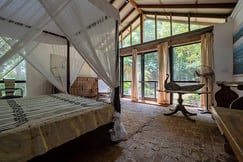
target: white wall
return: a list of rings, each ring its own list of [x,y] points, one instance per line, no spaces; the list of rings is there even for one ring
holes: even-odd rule
[[[36,96],[46,94],[51,94],[52,92],[52,85],[37,71],[29,64],[27,62],[26,69],[27,78],[26,81],[26,87],[27,91],[26,96]]]

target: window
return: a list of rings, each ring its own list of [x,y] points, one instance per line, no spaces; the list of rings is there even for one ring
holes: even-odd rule
[[[132,45],[140,44],[141,42],[140,43],[141,38],[141,34],[140,29],[141,31],[140,24],[140,19],[139,19],[133,23],[132,26]]]
[[[194,44],[186,45],[175,47],[174,46],[171,50],[171,67],[172,81],[179,82],[181,82],[178,84],[192,84],[192,82],[197,82],[199,78],[197,78],[194,74],[195,68],[199,66],[201,61],[201,43],[198,43]],[[196,106],[200,106],[200,95],[194,94],[186,94],[183,96],[184,104]],[[177,94],[173,94],[173,103],[177,103],[178,96]]]
[[[141,99],[156,99],[156,89],[158,81],[158,53],[156,52],[149,52],[151,53],[139,54],[137,57],[137,70],[138,90],[138,97]],[[131,92],[132,74],[132,56],[126,56],[122,57],[122,67],[123,71],[122,80],[122,96],[131,96]]]
[[[157,39],[168,37],[170,36],[170,23],[171,22],[167,21],[158,20],[157,23]]]
[[[122,86],[123,92],[122,90],[122,95],[129,96],[131,95],[131,89],[132,73],[132,56],[125,56],[127,57],[123,57],[122,59],[123,71],[122,82]]]
[[[122,46],[123,48],[126,47],[130,46],[130,34],[128,34],[122,41]]]
[[[183,33],[188,32],[188,22],[187,21],[183,22],[179,22],[173,21],[172,24],[172,35],[175,35]]]
[[[172,77],[173,81],[185,81],[183,82],[190,81],[196,81],[196,79],[194,75],[194,71],[196,67],[200,65],[201,59],[201,43],[197,43],[195,44],[187,45],[175,47],[172,48],[172,72],[173,76]]]
[[[0,79],[1,80],[4,78],[9,78],[24,82],[26,81],[26,65],[25,61],[19,54],[12,56],[9,60],[5,61],[1,66]],[[15,42],[19,41],[9,37],[0,37],[0,49],[1,47],[0,57],[6,54],[11,48],[12,47],[8,44],[11,42]],[[24,83],[16,83],[16,88],[22,88],[24,91],[24,96],[26,92],[26,84]],[[3,88],[4,86],[3,82],[1,85],[0,83],[0,88]]]
[[[144,32],[143,30],[144,34],[144,42],[146,42],[150,41],[155,40],[155,20],[147,19],[144,21]]]
[[[148,53],[144,54],[144,97],[147,98],[156,98],[156,90],[158,79],[158,53],[156,52],[151,52],[153,53]]]

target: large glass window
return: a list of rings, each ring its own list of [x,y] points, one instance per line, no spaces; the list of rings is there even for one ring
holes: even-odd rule
[[[203,28],[207,27],[210,25],[197,24],[191,23],[190,25],[190,29],[191,31]]]
[[[139,26],[140,21],[133,23],[132,26],[133,31],[132,32],[132,45],[140,44],[141,43],[140,40],[141,40],[140,35],[141,35],[140,28],[140,24]]]
[[[125,56],[127,57],[123,57],[123,83],[122,81],[123,86],[122,84],[123,90],[123,95],[127,95],[130,96],[131,94],[131,89],[132,73],[132,56]]]
[[[131,45],[130,40],[130,34],[128,34],[122,41],[122,45],[123,49],[125,47],[127,47]]]
[[[157,39],[168,37],[170,36],[170,23],[171,22],[167,21],[158,20],[157,23]]]
[[[201,57],[201,45],[200,43],[196,43],[196,44],[187,45],[175,47],[172,48],[172,65],[173,77],[173,81],[195,81],[196,79],[194,75],[194,69],[200,65]]]
[[[137,70],[138,90],[138,97],[141,99],[145,99],[143,98],[150,99],[156,99],[156,89],[158,81],[158,53],[156,52],[149,52],[151,53],[141,54],[137,55]],[[126,56],[122,58],[123,60],[123,77],[122,75],[123,96],[130,96],[131,94],[132,71],[132,56]]]
[[[144,97],[147,98],[156,98],[156,90],[158,79],[158,53],[156,52],[151,52],[153,53],[148,53],[144,55]]]
[[[143,30],[144,36],[144,42],[146,42],[150,41],[155,40],[155,20],[150,19],[146,19],[144,22],[144,32]]]
[[[199,77],[198,79],[194,74],[195,69],[200,65],[201,59],[201,43],[197,43],[195,44],[185,45],[172,48],[172,66],[171,64],[172,72],[172,81],[179,82],[178,84],[182,84],[187,85],[194,84],[199,81]],[[194,94],[186,94],[184,95],[183,96],[183,103],[186,105],[200,106],[200,95]],[[173,94],[173,103],[177,103],[178,96],[177,94]]]
[[[175,35],[183,33],[188,32],[188,23],[186,22],[179,22],[173,21],[172,24],[172,35]]]

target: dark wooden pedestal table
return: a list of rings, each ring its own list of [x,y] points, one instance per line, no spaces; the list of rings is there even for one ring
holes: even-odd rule
[[[178,103],[173,111],[169,113],[165,113],[164,115],[169,116],[174,114],[178,112],[179,111],[181,111],[186,118],[190,120],[195,122],[195,120],[190,118],[190,116],[194,116],[198,114],[194,113],[192,113],[188,111],[187,110],[183,104],[183,100],[182,95],[185,94],[199,94],[197,95],[204,94],[208,94],[209,92],[193,91],[184,91],[174,90],[170,90],[160,91],[159,89],[159,92],[173,93],[177,93],[178,95]]]

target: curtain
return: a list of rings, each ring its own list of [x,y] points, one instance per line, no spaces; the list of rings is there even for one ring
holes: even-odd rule
[[[133,49],[132,52],[132,79],[131,94],[131,100],[134,101],[138,101],[138,90],[137,83],[138,85],[137,80],[137,49]]]
[[[213,48],[213,33],[206,33],[201,36],[201,64],[209,67],[212,69],[214,69],[214,65]],[[213,93],[214,77],[209,77],[208,82],[208,91],[209,91],[212,93],[208,95],[208,106],[206,103],[206,95],[201,95],[201,105],[202,107],[206,107],[210,108],[213,103]],[[201,82],[205,84],[206,82],[205,78],[203,77],[201,77]],[[206,87],[204,86],[202,90],[205,91],[206,91]]]
[[[164,86],[164,82],[166,78],[166,74],[169,73],[169,59],[168,46],[168,42],[164,42],[166,43],[162,43],[157,46],[158,52],[159,69],[158,80],[158,90],[165,90]],[[157,103],[162,104],[169,104],[169,94],[164,92],[158,92],[158,94]]]

